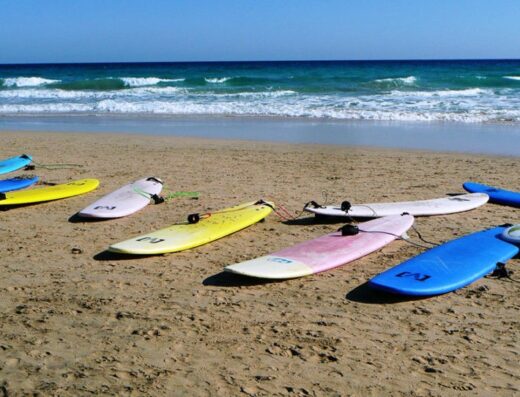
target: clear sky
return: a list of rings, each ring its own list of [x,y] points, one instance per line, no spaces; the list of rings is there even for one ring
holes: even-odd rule
[[[0,0],[0,63],[85,62],[178,61],[376,59],[421,59],[520,58],[520,0],[145,0]]]

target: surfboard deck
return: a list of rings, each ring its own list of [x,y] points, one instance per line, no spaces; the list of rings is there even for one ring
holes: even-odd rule
[[[117,218],[126,216],[134,213],[140,210],[149,204],[152,196],[160,193],[162,189],[163,183],[160,179],[153,177],[141,179],[126,185],[107,195],[96,201],[79,212],[78,215],[82,217],[95,218]]]
[[[197,223],[186,222],[173,225],[167,228],[132,238],[109,246],[108,251],[118,253],[141,255],[161,254],[181,251],[199,246],[213,241],[243,229],[265,218],[272,210],[272,203],[260,204],[256,202],[251,202],[224,209],[201,218]]]
[[[506,205],[517,207],[520,207],[520,192],[510,191],[511,190],[502,189],[487,185],[473,182],[466,182],[462,185],[466,191],[473,192],[481,192],[489,195],[490,199],[490,202]]]
[[[80,179],[69,183],[22,191],[4,193],[0,194],[0,206],[19,205],[35,203],[49,201],[66,198],[86,193],[95,189],[99,185],[99,181],[95,179]]]
[[[447,293],[463,287],[481,278],[495,269],[497,263],[504,262],[513,257],[520,251],[518,247],[503,240],[500,236],[506,227],[497,227],[487,230],[476,232],[448,242],[425,252],[377,275],[369,281],[369,285],[375,288],[396,294],[412,296],[429,296]]]
[[[32,157],[28,155],[24,154],[22,155],[13,157],[5,159],[0,162],[0,174],[8,173],[19,169],[31,163]]]
[[[343,211],[340,206],[328,206],[316,208],[309,206],[304,209],[307,211],[319,215],[341,217],[349,217],[370,218],[394,215],[405,213],[415,216],[426,216],[448,214],[466,211],[476,208],[486,203],[489,199],[488,195],[484,193],[473,193],[435,199],[403,202],[356,204],[352,205],[347,212]]]
[[[225,271],[246,276],[267,279],[286,279],[300,277],[325,271],[345,264],[355,260],[379,249],[402,235],[413,225],[414,219],[412,215],[394,215],[365,222],[358,225],[360,231],[357,235],[344,236],[338,231],[262,257],[225,267]]]
[[[19,176],[21,177],[16,177],[8,179],[2,180],[0,182],[0,193],[3,193],[23,189],[32,185],[40,179],[36,176],[26,177]]]

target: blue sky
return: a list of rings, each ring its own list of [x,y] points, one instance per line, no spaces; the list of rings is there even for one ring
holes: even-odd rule
[[[245,0],[87,0],[0,0],[0,63],[85,62],[274,60],[362,59],[520,58],[520,0]]]

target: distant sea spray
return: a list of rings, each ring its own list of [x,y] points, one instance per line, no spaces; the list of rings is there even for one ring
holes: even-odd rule
[[[227,116],[296,117],[315,119],[403,121],[443,121],[501,123],[520,123],[520,61],[485,61],[289,62],[191,63],[12,65],[0,65],[0,115],[85,114],[223,115]]]

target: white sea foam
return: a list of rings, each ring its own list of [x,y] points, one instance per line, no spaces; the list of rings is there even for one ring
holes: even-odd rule
[[[406,77],[390,78],[378,79],[374,80],[375,82],[380,83],[388,83],[408,85],[412,85],[416,83],[417,79],[415,76],[410,76]]]
[[[96,100],[119,97],[123,97],[131,100],[143,98],[152,99],[158,96],[173,96],[189,92],[185,88],[166,86],[168,87],[159,87],[151,86],[149,87],[137,87],[122,91],[71,91],[59,89],[34,89],[27,88],[15,90],[0,90],[0,98],[4,98],[21,101],[36,100]]]
[[[490,95],[494,95],[494,91],[489,89],[473,88],[467,88],[469,89],[457,90],[447,90],[425,91],[391,91],[391,95],[395,96],[408,97],[423,97],[427,98],[432,97],[458,97],[473,96]]]
[[[0,98],[4,98],[21,102],[21,101],[42,100],[54,100],[58,101],[69,100],[85,100],[105,98],[105,97],[117,95],[117,92],[109,91],[71,91],[56,89],[35,89],[23,88],[25,89],[13,90],[0,90]]]
[[[123,81],[126,86],[130,87],[134,87],[151,86],[156,85],[162,82],[181,82],[185,80],[181,78],[177,79],[168,79],[152,77],[140,78],[142,77],[122,77],[118,79]]]
[[[4,104],[0,105],[0,113],[13,114],[11,113],[31,114],[46,113],[44,114],[54,113],[58,114],[63,113],[87,113],[92,111],[92,106],[87,104],[69,103],[39,103],[37,104],[30,104],[18,105]]]
[[[206,115],[301,117],[317,119],[406,121],[454,121],[470,123],[512,121],[520,123],[520,97],[515,89],[478,89],[405,92],[398,90],[376,94],[356,95],[314,95],[300,94],[291,90],[227,93],[193,91],[187,88],[154,85],[135,87],[124,90],[92,91],[72,91],[37,87],[12,90],[0,90],[0,114],[13,113],[30,114],[37,113],[91,113],[95,114],[116,113],[127,114]]]
[[[280,90],[276,91],[252,92],[225,93],[219,93],[211,94],[216,97],[223,98],[228,98],[239,97],[252,99],[257,98],[274,98],[294,95],[298,95],[296,91],[288,90]]]
[[[29,87],[42,86],[48,84],[60,82],[62,80],[57,80],[47,79],[39,77],[17,77],[15,78],[7,78],[3,79],[5,86],[10,87]]]
[[[221,78],[207,78],[203,79],[208,83],[217,84],[223,83],[231,79],[231,77],[225,77]]]
[[[507,79],[512,80],[520,81],[520,76],[503,76],[503,78]]]
[[[145,95],[153,98],[157,95],[168,95],[185,94],[189,92],[186,88],[167,86],[163,87],[149,86],[144,87],[138,87],[132,88],[123,92],[118,93],[119,95],[124,96],[128,95],[139,96],[143,96]]]

